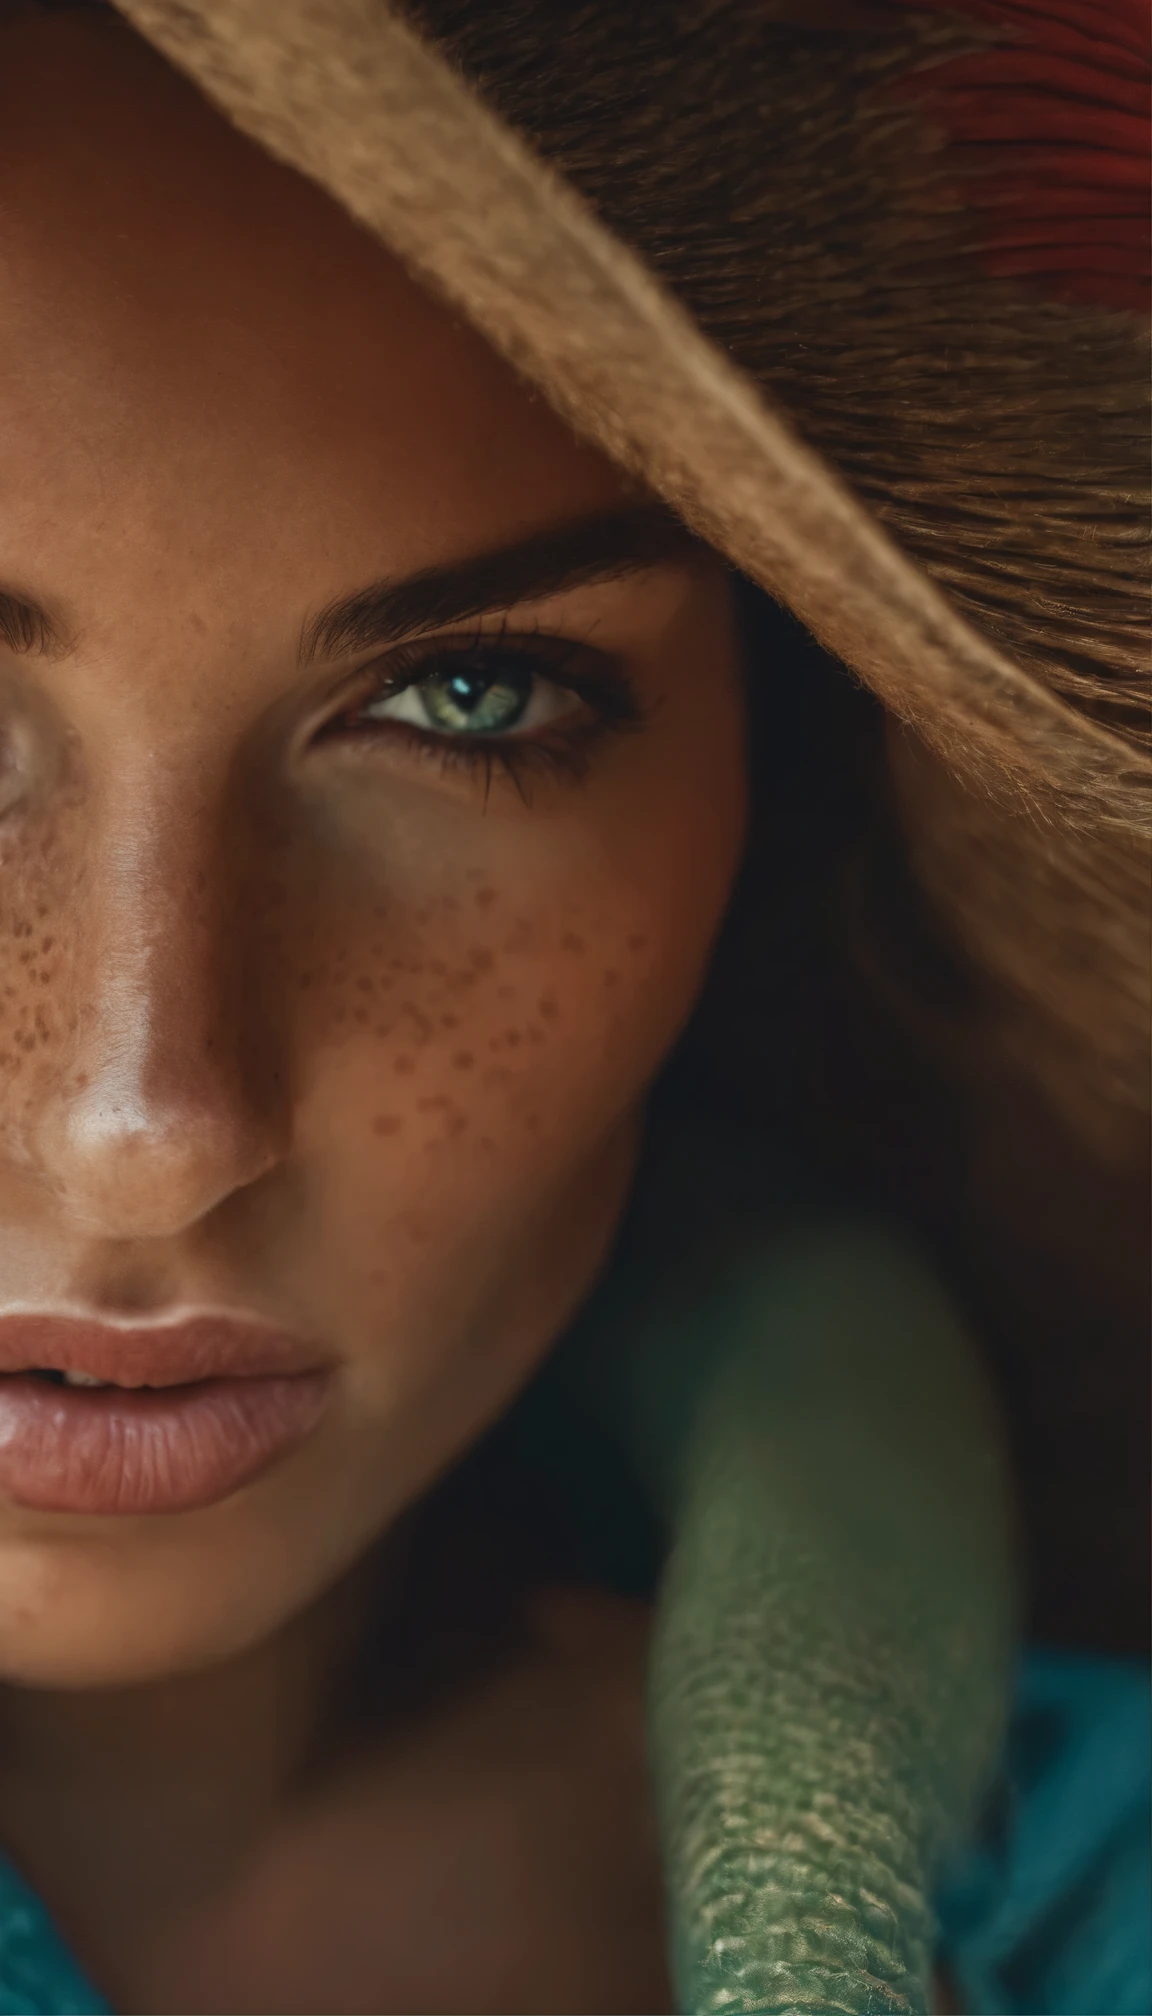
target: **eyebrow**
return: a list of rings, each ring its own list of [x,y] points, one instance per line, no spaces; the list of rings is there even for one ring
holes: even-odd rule
[[[520,542],[446,566],[428,568],[399,581],[384,579],[327,605],[303,627],[300,646],[301,665],[395,642],[401,638],[495,612],[590,583],[619,578],[701,551],[701,541],[666,507],[654,504],[593,515],[546,529]]]
[[[701,542],[666,506],[647,504],[618,511],[596,514],[542,530],[524,541],[447,566],[429,568],[398,581],[383,579],[325,606],[303,626],[300,641],[300,664],[396,642],[399,638],[494,612],[590,583],[615,579],[700,552]],[[32,598],[0,587],[0,644],[23,656],[59,656],[70,646],[48,612]]]

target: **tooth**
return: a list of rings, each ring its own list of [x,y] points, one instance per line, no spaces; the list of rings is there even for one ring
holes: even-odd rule
[[[64,1375],[65,1383],[75,1387],[103,1387],[110,1383],[86,1373],[77,1371],[65,1371]]]

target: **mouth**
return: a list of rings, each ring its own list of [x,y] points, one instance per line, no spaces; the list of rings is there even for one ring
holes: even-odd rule
[[[146,1326],[121,1326],[32,1314],[0,1318],[0,1497],[29,1510],[96,1515],[142,1515],[194,1511],[231,1495],[297,1448],[319,1423],[332,1389],[333,1370],[312,1345],[247,1319],[210,1315]]]
[[[93,1389],[105,1389],[117,1382],[102,1379],[88,1373],[76,1370],[59,1370],[54,1368],[30,1367],[28,1376],[48,1384]]]

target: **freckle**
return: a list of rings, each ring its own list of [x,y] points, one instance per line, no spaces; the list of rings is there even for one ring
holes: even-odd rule
[[[462,1070],[467,1070],[472,1068],[474,1064],[474,1055],[469,1052],[460,1052],[453,1059],[455,1068]]]
[[[414,1068],[414,1059],[410,1056],[402,1054],[395,1059],[393,1067],[395,1072],[402,1074],[410,1073]]]
[[[505,1032],[504,1041],[510,1047],[518,1047],[522,1039],[521,1031],[514,1029],[510,1029]]]
[[[560,940],[561,949],[574,954],[582,954],[585,950],[585,942],[573,933],[567,933]]]
[[[633,934],[628,939],[627,943],[629,951],[636,953],[642,951],[647,945],[648,941],[647,937],[641,934]]]
[[[367,1009],[359,1006],[354,1012],[354,1020],[357,1024],[362,1025],[366,1024],[368,1017]]]
[[[401,1118],[394,1115],[387,1114],[377,1116],[373,1122],[373,1132],[378,1136],[384,1136],[393,1135],[401,1129],[403,1122]]]
[[[388,1269],[378,1268],[371,1271],[368,1278],[371,1286],[382,1287],[388,1284],[391,1278]]]
[[[42,941],[40,949],[42,954],[47,954],[52,950],[56,941],[53,936],[50,935],[45,937]]]
[[[41,970],[38,976],[41,983],[48,983],[51,979],[53,974],[48,970]]]
[[[494,1152],[495,1146],[493,1141],[490,1137],[484,1136],[480,1138],[479,1145],[482,1151],[488,1153]]]
[[[529,1025],[526,1031],[527,1039],[530,1044],[541,1045],[545,1040],[544,1031],[537,1025]]]
[[[372,982],[367,976],[360,976],[356,982],[357,991],[364,993],[370,993],[372,990]]]
[[[469,960],[472,967],[477,973],[490,971],[494,964],[493,954],[487,948],[481,947],[470,948],[469,955]]]
[[[309,972],[301,973],[298,984],[301,990],[306,991],[311,988],[313,981],[313,975]]]
[[[445,962],[437,960],[430,962],[428,970],[436,977],[443,977],[446,972],[446,967]]]
[[[496,900],[496,891],[486,887],[476,892],[475,901],[477,908],[488,909]]]
[[[610,969],[604,973],[604,985],[607,987],[615,986],[619,980],[619,975],[617,971]]]
[[[448,1138],[456,1138],[468,1129],[470,1123],[467,1117],[461,1114],[457,1114],[452,1119],[448,1128]]]
[[[546,1019],[555,1019],[559,1014],[559,1006],[554,998],[545,996],[538,1002],[538,1012]]]
[[[539,1113],[530,1113],[525,1116],[523,1124],[526,1131],[533,1132],[537,1132],[541,1124]]]
[[[441,1026],[447,1029],[456,1029],[459,1025],[459,1018],[452,1014],[444,1014],[441,1018]]]

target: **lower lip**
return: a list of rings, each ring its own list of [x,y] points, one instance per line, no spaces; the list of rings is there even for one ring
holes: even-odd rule
[[[24,1509],[59,1513],[135,1515],[188,1512],[224,1499],[300,1444],[317,1424],[330,1390],[330,1374],[319,1372],[299,1375],[212,1379],[170,1388],[66,1387],[21,1374],[0,1375],[0,1494]]]

